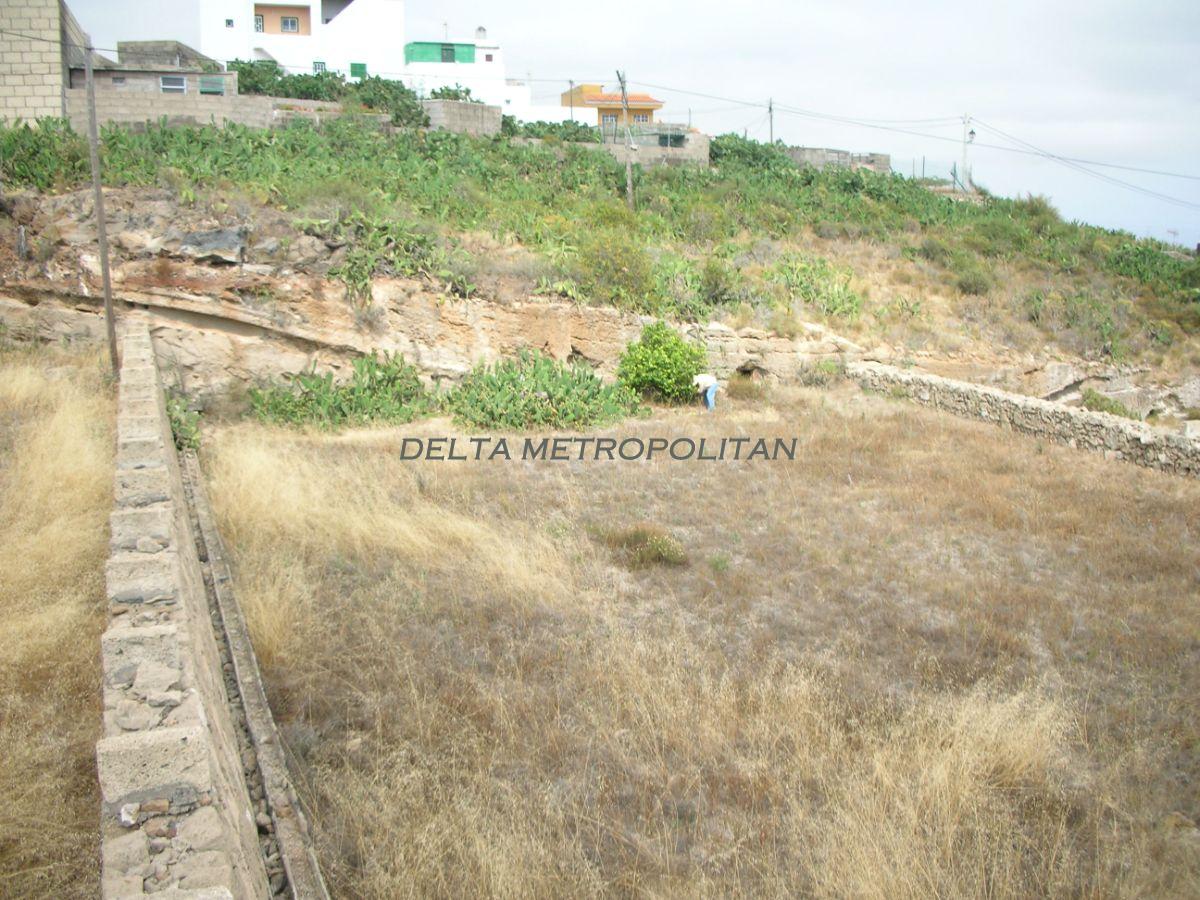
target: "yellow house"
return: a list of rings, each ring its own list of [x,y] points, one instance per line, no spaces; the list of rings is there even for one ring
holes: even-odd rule
[[[582,84],[561,95],[562,106],[597,109],[597,125],[613,127],[628,124],[648,124],[654,121],[654,113],[664,105],[662,101],[643,93],[628,93],[629,120],[626,124],[620,93],[606,93],[601,84]]]

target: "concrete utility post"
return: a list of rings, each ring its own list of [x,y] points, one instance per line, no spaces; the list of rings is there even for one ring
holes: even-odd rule
[[[632,166],[632,155],[634,147],[630,125],[630,117],[628,101],[628,94],[626,80],[624,73],[618,70],[617,75],[621,90],[623,114],[627,141],[626,168],[626,194],[627,204],[630,212],[635,212],[635,207],[633,191]]]
[[[967,169],[967,149],[968,145],[974,136],[974,132],[970,130],[970,117],[967,113],[963,118],[962,161],[959,176],[959,180],[961,189],[965,194],[968,190],[967,185],[968,180]]]
[[[774,145],[774,129],[773,106],[773,98],[770,98],[768,102],[769,132],[769,139],[771,144]]]
[[[93,51],[90,43],[85,49],[85,66],[88,107],[88,135],[90,163],[94,194],[94,204],[96,219],[107,335],[114,378],[119,375],[119,366],[111,288],[106,221],[98,147],[98,132],[92,57]]]

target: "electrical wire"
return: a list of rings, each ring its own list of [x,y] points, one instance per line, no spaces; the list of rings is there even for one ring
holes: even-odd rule
[[[956,144],[962,143],[957,138],[897,127],[904,124],[940,127],[961,122],[962,118],[949,116],[918,119],[864,119],[825,113],[789,105],[740,100],[707,93],[645,82],[629,82],[646,88],[708,99],[732,105],[722,109],[694,112],[700,114],[733,111],[744,108],[773,109],[781,113],[811,119],[886,131]],[[1019,146],[974,142],[973,147],[1041,157],[1057,162],[1076,171],[1166,202],[1194,209],[1200,209],[1200,204],[1167,195],[1085,168],[1095,166],[1158,176],[1200,181],[1200,175],[1196,175],[1064,156],[1045,150],[972,117],[972,121],[999,137]],[[119,53],[118,49],[91,47],[0,28],[0,34],[93,52]],[[604,79],[526,78],[510,79],[500,76],[473,78],[475,81],[510,81],[569,84],[591,81],[600,82]],[[377,76],[413,78],[411,73],[393,72],[374,72]],[[308,64],[275,63],[286,69],[308,69]],[[763,121],[759,119],[753,127],[757,130]]]
[[[1200,204],[1163,194],[1144,187],[1091,170],[1068,159],[1041,149],[1030,143],[1007,133],[972,116],[972,122],[1002,138],[1023,146],[1046,158],[1059,163],[1074,171],[1097,178],[1105,182],[1141,193],[1147,196],[1187,208],[1200,210]]]

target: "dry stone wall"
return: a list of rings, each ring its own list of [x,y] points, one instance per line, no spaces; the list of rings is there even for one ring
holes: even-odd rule
[[[1014,394],[984,386],[901,369],[873,362],[858,362],[847,365],[847,373],[864,388],[885,393],[898,393],[911,400],[968,418],[976,418],[1079,448],[1103,452],[1110,457],[1173,473],[1200,476],[1200,440],[1156,430],[1142,423],[1045,400]]]
[[[226,699],[221,663],[209,618],[208,603],[166,411],[160,376],[148,329],[131,324],[123,339],[118,411],[115,507],[111,517],[111,551],[105,574],[111,621],[102,638],[104,736],[97,745],[97,765],[102,797],[102,893],[105,898],[126,898],[167,891],[173,896],[202,898],[267,898],[268,880],[259,848],[257,827]]]

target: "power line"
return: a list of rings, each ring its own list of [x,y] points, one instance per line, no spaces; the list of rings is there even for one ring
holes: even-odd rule
[[[777,104],[741,100],[700,92],[643,82],[629,82],[647,88],[703,98],[734,105],[728,110],[713,110],[707,112],[730,111],[740,108],[761,108],[770,112],[774,110],[801,117],[903,134],[930,140],[961,143],[955,138],[897,127],[904,124],[937,127],[961,122],[961,117],[934,117],[919,119],[861,119]],[[1164,194],[1081,167],[1095,166],[1158,176],[1200,181],[1200,175],[1196,175],[1064,156],[1050,152],[980,122],[989,131],[1022,146],[1013,146],[976,142],[972,146],[1017,154],[1037,156],[1061,163],[1075,170],[1164,201],[1199,210],[1200,205]],[[62,40],[56,40],[0,28],[0,34],[93,52],[119,53],[118,49],[89,47]],[[569,83],[573,80],[603,82],[599,79],[538,78],[528,77],[517,81],[545,83]],[[293,64],[270,60],[284,69],[308,70],[310,64]],[[396,78],[414,77],[409,73],[380,71],[372,74]],[[472,77],[476,81],[509,81],[501,76]]]
[[[1167,195],[1094,171],[1065,158],[1041,149],[1030,143],[991,126],[977,118],[972,118],[973,122],[986,130],[1030,149],[1047,158],[1060,163],[1070,169],[1102,180],[1111,184],[1133,190],[1142,194],[1187,208],[1200,210],[1200,204]]]
[[[75,49],[118,53],[118,50],[111,48],[101,48],[85,46],[68,41],[57,40],[23,33],[0,29],[0,34],[17,37],[28,40],[36,41],[53,44],[61,47],[70,47]]]
[[[961,123],[961,116],[918,120],[867,120],[829,114],[774,103],[775,110],[803,117],[899,133],[927,139],[959,144],[961,139],[881,124],[887,121],[916,123],[920,122],[952,124]],[[1079,164],[1113,168],[1160,176],[1200,181],[1200,175],[1189,174],[1055,155],[1035,149],[1027,149],[990,143],[974,142],[972,146],[1025,155],[1044,156]],[[766,109],[767,104],[755,101],[738,100],[711,94],[647,83],[636,82],[640,86],[749,107]]]

